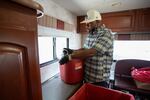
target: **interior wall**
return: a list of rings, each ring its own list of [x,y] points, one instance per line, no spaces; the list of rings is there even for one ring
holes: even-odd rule
[[[38,35],[41,36],[45,36],[62,37],[68,37],[69,39],[69,47],[72,49],[77,49],[81,48],[81,35],[76,33],[76,24],[77,20],[75,15],[74,15],[70,12],[64,8],[62,7],[50,0],[37,0],[37,2],[38,2],[42,5],[44,9],[44,13],[55,18],[63,21],[73,25],[74,26],[74,30],[73,32],[69,32],[61,30],[53,29],[55,28],[50,28],[38,25]],[[52,67],[56,66],[58,68],[59,65],[56,61],[56,65],[55,63],[47,66],[40,69],[41,73],[41,83],[42,83],[49,79],[52,75],[51,76]]]
[[[82,39],[81,34],[76,34],[78,33],[71,32],[60,30],[55,29],[53,28],[49,28],[38,25],[38,35],[41,36],[46,36],[61,37],[65,37],[69,38],[69,47],[72,49],[78,49],[82,47],[82,44],[81,41],[82,43],[81,39],[81,37]]]
[[[37,2],[38,2],[42,5],[44,9],[44,13],[48,15],[61,20],[65,22],[69,22],[67,23],[72,24],[76,27],[76,25],[77,21],[76,15],[73,14],[64,8],[57,4],[51,0],[37,0]],[[76,29],[75,27],[75,32],[76,30]]]
[[[50,28],[48,28],[38,25],[38,34],[41,35],[47,35],[57,37],[55,36],[60,37],[58,36],[68,37],[70,39],[70,43],[69,47],[73,48],[71,49],[76,49],[81,48],[82,43],[81,40],[81,34],[77,34],[76,31],[77,23],[76,25],[77,21],[77,16],[73,14],[66,9],[60,6],[51,0],[37,0],[37,2],[38,2],[42,5],[44,9],[44,13],[48,15],[61,20],[68,23],[73,25],[74,27],[74,31],[72,32],[63,31]]]

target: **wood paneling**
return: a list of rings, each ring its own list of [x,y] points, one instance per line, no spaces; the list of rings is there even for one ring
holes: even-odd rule
[[[1,1],[0,6],[0,58],[0,100],[42,100],[41,86],[40,77],[40,71],[38,59],[37,40],[37,25],[36,10],[30,9],[32,8],[27,8],[25,7],[10,1]]]
[[[77,16],[77,33],[83,33],[81,34],[87,33],[86,26],[86,24],[84,23],[80,24],[82,23],[79,23],[85,19],[85,16]]]
[[[104,13],[100,15],[102,15],[102,19],[101,23],[105,24],[105,26],[115,32],[150,32],[150,8],[146,8],[142,9],[138,9],[125,11],[118,12]],[[86,33],[86,25],[84,24],[80,24],[80,22],[84,20],[84,16],[78,16],[77,19],[77,32],[80,33]]]
[[[16,5],[14,3],[10,3],[10,5],[7,5],[6,2],[2,1],[1,2],[5,4],[3,6],[1,3],[0,11],[1,9],[0,16],[0,27],[2,28],[17,29],[27,31],[36,31],[36,27],[31,28],[32,26],[31,22],[32,23],[34,24],[35,18],[33,16],[29,16],[26,14],[32,14],[35,10],[27,8],[25,9],[21,9],[23,8],[19,6],[19,8],[16,8]],[[25,16],[27,20],[28,19],[29,19],[28,23],[22,18],[20,17]],[[10,16],[14,18],[10,18],[9,14],[10,15],[12,15]],[[25,12],[23,13],[17,13],[19,12]],[[11,13],[10,11],[11,8]],[[16,16],[17,14],[17,18]],[[6,19],[7,17],[7,21]],[[5,9],[6,8],[8,9]],[[4,9],[6,10],[3,10]]]
[[[117,32],[123,32],[134,31],[135,23],[135,12],[133,11],[126,11],[124,12],[120,12],[110,13],[102,14],[102,23],[106,25],[105,26],[112,30],[112,31]]]
[[[0,43],[0,75],[0,79],[2,83],[1,89],[0,91],[3,91],[1,92],[1,96],[0,98],[4,98],[0,100],[11,100],[13,95],[13,100],[28,100],[32,97],[30,97],[30,92],[32,92],[27,90],[31,90],[30,89],[29,85],[30,87],[29,81],[27,76],[29,71],[28,64],[27,60],[28,60],[26,56],[27,54],[26,48],[21,46],[16,45],[14,44]]]
[[[71,24],[65,22],[57,19],[48,15],[44,15],[42,18],[38,18],[38,24],[45,27],[59,29],[72,32],[74,31],[75,26],[74,26]]]
[[[60,20],[57,19],[57,29],[65,30],[64,29],[64,22]]]
[[[143,31],[150,32],[150,8],[146,8],[148,9],[143,9],[137,10],[137,15],[135,16],[138,16],[138,22],[139,20],[138,25],[137,31]]]
[[[106,13],[102,14],[102,19],[101,23],[105,24],[106,27],[111,29],[112,31],[117,32],[123,32],[134,31],[135,23],[135,12],[133,11],[123,11],[125,12],[120,12]],[[84,33],[88,32],[86,30],[86,24],[80,24],[81,21],[83,21],[85,16],[78,16],[77,19],[77,26],[78,24],[77,28],[77,32],[80,33]]]

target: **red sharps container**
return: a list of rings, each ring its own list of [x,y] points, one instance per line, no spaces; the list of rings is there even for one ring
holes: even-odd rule
[[[83,61],[79,59],[72,59],[72,60],[65,64],[61,65],[60,66],[60,76],[63,81],[68,84],[75,84],[80,83],[83,79]]]

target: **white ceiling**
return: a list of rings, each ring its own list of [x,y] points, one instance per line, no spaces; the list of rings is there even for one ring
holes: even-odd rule
[[[150,0],[52,0],[56,3],[72,12],[73,14],[78,15],[85,15],[87,11],[87,10],[92,9],[94,9],[100,11],[101,13],[108,12],[120,11],[125,10],[134,9],[141,8],[145,8],[150,7]],[[116,4],[117,2],[118,4],[118,5]],[[113,5],[115,6],[112,6]]]

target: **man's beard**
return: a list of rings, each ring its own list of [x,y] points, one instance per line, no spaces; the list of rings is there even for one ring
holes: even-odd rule
[[[90,29],[89,32],[90,33],[94,33],[97,29],[98,28],[94,27]]]

